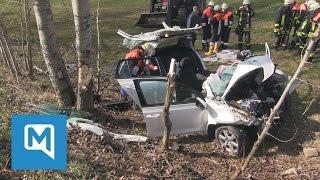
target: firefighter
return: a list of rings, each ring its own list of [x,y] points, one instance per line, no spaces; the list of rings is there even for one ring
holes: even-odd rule
[[[149,71],[146,73],[154,72],[158,71],[158,67],[147,61],[145,64],[142,58],[150,57],[154,55],[155,53],[155,48],[148,42],[140,46],[138,46],[132,49],[125,55],[125,59],[127,59],[129,70],[130,76],[134,76],[135,77],[143,75],[144,71]],[[128,101],[128,96],[126,92],[121,87],[120,91],[120,95],[124,101]]]
[[[315,44],[312,48],[310,53],[311,53],[307,61],[311,63],[314,57],[317,47],[319,44],[320,40],[316,38],[318,38],[318,33],[317,35],[316,31],[318,27],[319,22],[320,24],[320,5],[319,3],[314,1],[315,2],[311,2],[310,5],[308,5],[310,13],[311,21],[311,29],[309,34],[309,38],[313,39],[317,39],[316,43]]]
[[[236,30],[236,34],[238,35],[238,48],[241,52],[243,48],[243,39],[244,39],[246,47],[246,49],[251,50],[251,22],[253,15],[254,17],[254,12],[251,6],[251,4],[250,0],[244,0],[243,3],[243,4],[236,12],[237,18],[238,16],[238,22]]]
[[[198,6],[194,6],[193,8],[193,12],[188,16],[187,24],[187,28],[192,28],[196,26],[196,25],[200,25],[201,23],[200,10]],[[193,46],[194,46],[196,39],[196,33],[192,33],[191,36]]]
[[[210,22],[211,28],[211,32],[212,36],[211,36],[209,49],[207,53],[205,53],[205,55],[210,56],[215,54],[218,53],[219,49],[220,42],[221,36],[222,25],[223,15],[221,11],[221,6],[219,5],[215,5],[214,8],[214,14],[212,19]]]
[[[289,48],[291,50],[298,46],[299,49],[300,43],[300,42],[298,34],[299,29],[306,20],[307,18],[308,12],[307,5],[307,1],[311,1],[310,0],[306,0],[306,2],[299,5],[299,11],[296,18],[295,19],[293,33],[293,37],[290,43]]]
[[[145,70],[145,64],[143,60],[143,58],[149,57],[154,55],[155,53],[155,47],[154,47],[149,43],[148,42],[140,46],[134,48],[130,50],[130,52],[126,54],[125,59],[128,59],[129,66],[130,68],[130,72],[132,76],[138,76],[142,75],[144,70]],[[158,70],[157,69],[155,66],[154,69],[152,67],[152,70]]]
[[[228,48],[229,44],[229,39],[232,25],[233,21],[233,14],[229,7],[227,3],[223,3],[221,7],[222,8],[223,18],[222,26],[221,39],[221,44],[222,48]]]
[[[208,6],[203,12],[201,19],[202,27],[203,31],[202,38],[202,49],[205,50],[207,49],[208,45],[211,35],[211,31],[210,20],[212,19],[213,15],[214,1],[209,1]]]
[[[308,11],[308,12],[306,15],[305,19],[301,24],[296,34],[296,36],[293,43],[295,43],[295,45],[298,49],[298,53],[301,53],[307,42],[310,33],[316,30],[316,26],[317,27],[315,23],[312,23],[312,19],[313,13],[316,9],[317,8],[316,4],[317,2],[313,0],[309,0],[306,4]]]
[[[275,42],[273,45],[277,50],[280,45],[283,47],[286,48],[288,44],[287,43],[286,41],[290,33],[290,25],[292,21],[293,15],[292,7],[294,3],[294,0],[284,0],[284,5],[278,9],[276,13],[274,29],[275,37]]]
[[[167,14],[165,19],[165,23],[169,26],[172,26],[176,24],[178,20],[178,14],[181,3],[180,1],[182,0],[169,0],[167,3]]]

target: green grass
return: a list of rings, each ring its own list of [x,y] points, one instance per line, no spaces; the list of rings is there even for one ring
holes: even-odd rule
[[[127,49],[120,47],[123,39],[115,33],[119,29],[133,34],[148,30],[133,26],[139,17],[141,12],[146,12],[148,9],[148,0],[111,0],[105,1],[101,0],[101,9],[100,9],[102,49],[102,60],[103,72],[113,73],[117,60],[123,57]],[[67,13],[72,15],[71,0],[51,0],[58,41],[64,58],[67,63],[76,63],[76,58],[72,49],[75,39],[73,19]],[[272,28],[273,30],[273,20],[275,9],[282,4],[282,1],[276,0],[255,0],[253,6],[256,14],[253,20],[252,44],[254,44],[255,53],[260,54],[264,52],[264,42],[268,42],[271,47],[273,39]],[[10,117],[12,113],[20,111],[21,104],[8,102],[10,99],[9,95],[12,94],[12,89],[3,84],[3,76],[0,72],[0,108],[0,147],[9,146],[10,142]],[[17,4],[12,2],[5,8],[8,0],[0,0],[0,17],[2,21],[7,27],[8,35],[13,42],[19,42],[20,38],[20,30]],[[282,51],[276,52],[272,51],[274,60],[282,70],[289,74],[293,73],[299,62],[299,56],[295,56],[291,53],[287,51]],[[34,56],[34,63],[39,67],[45,69],[45,66],[41,52],[34,15],[32,10],[32,16],[31,23],[32,45]],[[83,161],[79,159],[70,162],[68,171],[79,178],[86,178],[85,175],[90,173],[90,167]],[[320,63],[316,62],[311,66],[306,67],[302,73],[302,78],[320,85]],[[301,112],[301,108],[303,109],[310,100],[310,98],[316,94],[306,97],[308,88],[300,88],[294,102],[293,111]],[[94,42],[93,48],[96,48],[95,9],[97,4],[97,0],[91,0],[90,3],[92,18],[92,26]],[[50,87],[48,76],[40,76],[35,78],[34,82],[40,86]],[[9,151],[8,149],[4,150],[0,149],[0,170],[5,164]],[[29,172],[24,173],[34,178],[46,179],[46,173],[42,172],[35,173]],[[242,0],[225,0],[234,10],[241,4]],[[62,179],[66,175],[57,173],[49,176],[53,178]],[[310,119],[314,119],[314,115],[319,116],[320,112],[317,110]],[[139,134],[144,134],[139,130],[133,130]],[[20,51],[20,48],[16,46],[13,50]],[[233,34],[231,42],[236,42]],[[197,46],[200,50],[200,42],[197,42]],[[210,66],[211,70],[217,66]],[[96,59],[94,53],[92,58]],[[222,3],[220,0],[215,3]],[[11,106],[2,107],[8,104]],[[75,74],[72,78],[76,79]],[[65,5],[61,2],[64,1]]]

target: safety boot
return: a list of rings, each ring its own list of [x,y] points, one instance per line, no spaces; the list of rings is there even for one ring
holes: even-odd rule
[[[219,44],[217,43],[215,43],[214,46],[213,54],[217,54],[219,51]]]
[[[207,53],[205,53],[206,56],[210,56],[216,54],[214,52],[215,48],[215,44],[210,44],[209,49]]]

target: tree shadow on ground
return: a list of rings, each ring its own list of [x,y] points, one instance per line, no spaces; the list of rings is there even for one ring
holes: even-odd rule
[[[290,107],[288,116],[284,118],[279,126],[273,127],[269,133],[281,140],[276,140],[270,136],[265,140],[263,145],[260,149],[259,156],[272,156],[279,153],[292,156],[297,156],[301,153],[303,149],[303,145],[312,141],[316,140],[316,134],[320,132],[320,122],[310,117],[320,114],[320,110],[317,105],[314,104],[309,110],[305,116],[301,116],[310,102],[305,100],[311,95],[307,92],[306,97],[298,97],[295,93],[290,99]],[[275,148],[276,149],[271,152],[267,150]]]

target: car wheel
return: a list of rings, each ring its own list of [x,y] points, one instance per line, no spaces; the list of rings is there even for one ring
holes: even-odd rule
[[[232,155],[239,156],[244,156],[248,150],[248,146],[249,142],[248,137],[246,131],[237,127],[231,126],[222,126],[218,128],[217,128],[215,132],[215,136],[217,140],[218,140],[220,144],[226,151]]]

